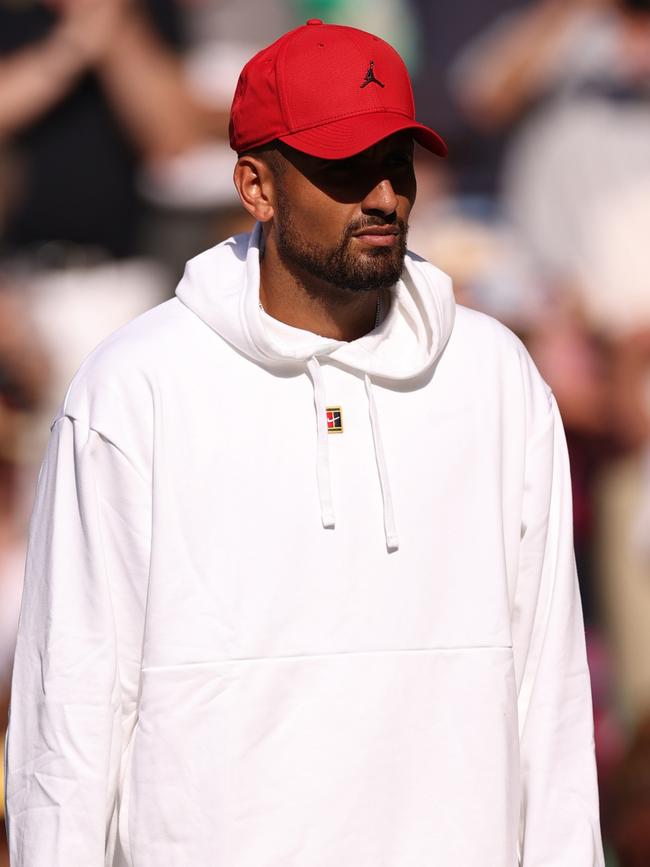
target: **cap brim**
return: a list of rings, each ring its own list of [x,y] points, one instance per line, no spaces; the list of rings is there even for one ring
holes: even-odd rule
[[[353,156],[365,150],[388,136],[401,131],[410,131],[417,142],[425,148],[439,156],[446,157],[448,153],[447,145],[440,135],[431,129],[403,115],[382,111],[368,114],[355,115],[297,132],[280,136],[279,139],[288,145],[306,154],[326,159],[342,159]]]

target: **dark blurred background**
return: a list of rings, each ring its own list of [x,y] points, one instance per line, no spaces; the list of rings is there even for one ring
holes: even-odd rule
[[[596,742],[608,867],[650,867],[650,0],[306,0],[0,0],[0,735],[4,732],[23,569],[26,531],[34,484],[51,419],[80,360],[109,332],[171,294],[187,257],[250,225],[231,188],[234,157],[227,144],[227,116],[240,67],[258,49],[312,16],[373,31],[394,45],[406,60],[414,80],[418,118],[440,131],[451,147],[446,162],[418,152],[419,197],[412,218],[409,246],[453,276],[458,301],[494,315],[522,337],[557,398],[564,418],[572,463],[575,539],[593,687]],[[8,863],[4,841],[0,840],[0,867]]]

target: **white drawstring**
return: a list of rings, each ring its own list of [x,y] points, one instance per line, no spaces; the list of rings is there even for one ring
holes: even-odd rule
[[[335,522],[331,485],[325,391],[321,369],[316,357],[312,357],[307,360],[307,370],[313,386],[317,428],[317,479],[322,523],[324,528],[334,528]],[[365,374],[365,387],[368,400],[370,421],[383,504],[385,540],[388,549],[395,550],[400,547],[395,523],[394,510],[375,401],[370,377]]]
[[[394,510],[380,430],[378,417],[373,393],[371,379],[366,372],[365,377],[365,387],[368,399],[370,420],[375,450],[376,460],[383,502],[384,518],[384,529],[387,548],[395,550],[399,548],[399,540],[395,523]]]
[[[307,359],[307,369],[313,385],[317,427],[317,477],[322,523],[324,528],[335,528],[335,519],[333,505],[329,460],[329,450],[325,396],[325,390],[319,363],[315,357]]]

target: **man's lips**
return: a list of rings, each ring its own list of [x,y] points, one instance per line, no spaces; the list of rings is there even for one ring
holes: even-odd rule
[[[389,246],[396,243],[399,233],[398,227],[392,226],[384,227],[368,227],[355,232],[352,236],[372,246]]]

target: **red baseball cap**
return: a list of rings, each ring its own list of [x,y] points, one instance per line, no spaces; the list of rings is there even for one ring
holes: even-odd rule
[[[447,156],[447,146],[439,134],[415,120],[415,108],[410,79],[405,65],[398,53],[385,41],[367,32],[345,26],[324,24],[320,19],[311,19],[306,24],[291,31],[257,54],[244,66],[237,85],[230,113],[230,145],[239,154],[277,139],[307,154],[327,159],[341,159],[357,154],[393,133],[408,129],[418,143],[439,156]]]

